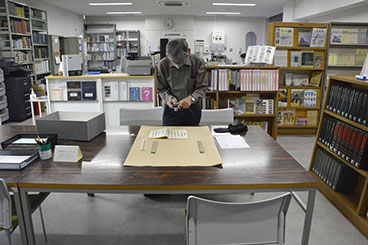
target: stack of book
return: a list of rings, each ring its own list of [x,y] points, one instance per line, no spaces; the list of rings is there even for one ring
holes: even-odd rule
[[[361,28],[360,29],[356,28],[342,28],[344,29],[336,28],[332,28],[331,31],[331,37],[330,42],[331,44],[350,45],[363,44],[367,44],[367,29]]]
[[[349,194],[353,193],[355,189],[359,176],[360,175],[348,166],[333,157],[328,153],[321,149],[317,149],[316,156],[313,168],[312,169],[313,172],[334,191]]]
[[[24,34],[28,34],[27,22],[24,20],[13,20],[15,19],[11,20],[11,28],[12,32],[17,33]]]
[[[340,86],[336,85],[332,85],[331,88],[330,95],[327,102],[326,109],[334,113],[344,117],[348,119],[366,126],[368,126],[368,92],[362,91],[357,89]]]
[[[35,54],[35,58],[37,59],[44,58],[48,58],[48,48],[46,47],[36,47],[34,48]]]
[[[327,117],[324,121],[319,140],[322,144],[326,145],[332,151],[351,164],[358,168],[364,169],[368,169],[368,150],[367,143],[368,133],[365,132],[350,125],[340,121],[334,118]]]
[[[252,69],[230,70],[229,79],[227,79],[229,70],[225,69],[212,69],[211,71],[207,71],[207,75],[206,77],[209,91],[277,91],[279,82],[279,74],[278,70],[270,70]]]
[[[13,48],[31,48],[31,42],[30,38],[24,37],[19,39],[15,39],[11,40],[13,41]]]

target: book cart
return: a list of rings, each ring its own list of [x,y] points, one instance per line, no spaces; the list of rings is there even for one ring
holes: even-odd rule
[[[368,149],[367,143],[368,133],[368,83],[356,80],[353,76],[330,76],[330,77],[323,109],[309,171],[318,181],[318,189],[351,221],[364,235],[368,237]]]
[[[202,108],[207,109],[219,109],[233,107],[230,105],[232,101],[237,100],[243,101],[245,109],[241,113],[237,113],[236,109],[234,109],[234,120],[239,123],[244,122],[267,122],[267,133],[276,140],[277,134],[277,120],[276,116],[277,106],[278,80],[278,71],[277,67],[269,66],[235,66],[225,65],[223,66],[206,66],[207,72],[206,79],[209,86],[209,91],[206,92],[206,98],[203,99]],[[253,87],[249,84],[256,80],[251,78],[247,80],[249,83],[247,88],[244,77],[243,82],[243,86],[240,87],[241,80],[240,73],[243,72],[248,72],[252,71],[255,73],[269,73],[262,78],[262,84],[258,88],[255,82]],[[269,102],[260,106],[260,111],[256,112],[256,100],[263,102]],[[246,98],[251,99],[251,103],[245,102]],[[234,84],[237,80],[238,85],[236,89]],[[235,73],[239,74],[236,77],[231,75]]]
[[[318,126],[323,90],[323,85],[324,81],[328,32],[329,24],[305,23],[272,22],[268,24],[268,45],[276,47],[274,66],[279,66],[280,75],[278,111],[276,112],[278,116],[278,133],[283,134],[315,134]]]

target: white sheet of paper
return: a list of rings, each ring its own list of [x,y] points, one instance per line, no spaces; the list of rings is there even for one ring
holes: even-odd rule
[[[70,162],[77,162],[82,158],[82,154],[78,145],[56,145],[55,148],[54,156],[53,161]]]
[[[245,141],[243,137],[236,135],[216,135],[214,136],[217,142],[222,149],[234,149],[245,148],[249,148],[249,146]]]
[[[22,162],[32,156],[28,155],[22,156],[6,155],[1,155],[0,158],[0,163],[22,163]]]
[[[21,138],[19,139],[15,140],[17,141],[12,142],[12,144],[36,144],[36,143],[35,139],[31,138]],[[42,138],[40,139],[46,141],[46,138]]]

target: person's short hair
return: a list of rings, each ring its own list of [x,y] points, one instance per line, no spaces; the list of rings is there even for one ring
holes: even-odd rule
[[[185,58],[189,55],[188,52],[188,43],[183,39],[175,39],[171,40],[167,43],[166,50],[167,55],[169,58],[180,59]]]
[[[241,58],[245,58],[246,57],[246,53],[242,53],[240,56]]]

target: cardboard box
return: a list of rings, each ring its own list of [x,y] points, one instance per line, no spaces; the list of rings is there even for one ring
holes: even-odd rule
[[[41,118],[36,119],[37,132],[40,134],[57,134],[59,139],[71,140],[84,141],[89,141],[98,135],[102,133],[106,129],[105,120],[105,113],[89,112],[74,112],[58,111],[47,115]]]

